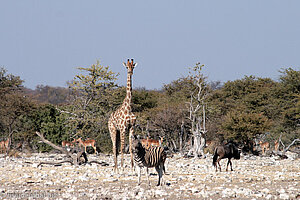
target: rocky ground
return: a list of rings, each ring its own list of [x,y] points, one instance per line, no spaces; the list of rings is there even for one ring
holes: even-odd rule
[[[94,155],[89,155],[89,160],[95,160],[108,162],[109,166],[101,166],[96,164],[81,166],[72,166],[67,163],[58,166],[44,165],[38,168],[37,165],[42,161],[61,161],[65,159],[64,155],[60,154],[22,154],[21,158],[7,157],[2,154],[0,156],[0,199],[230,199],[234,198],[239,199],[300,199],[300,159],[296,157],[282,160],[278,157],[262,157],[245,155],[239,160],[233,160],[233,172],[228,172],[224,171],[216,173],[212,165],[212,155],[205,159],[184,158],[179,155],[175,155],[171,158],[167,158],[166,167],[167,174],[163,177],[164,185],[159,187],[155,186],[158,179],[154,169],[149,170],[153,174],[150,176],[151,186],[147,185],[147,179],[144,172],[141,185],[137,186],[137,175],[133,173],[129,165],[129,156],[126,154],[126,163],[125,170],[119,175],[113,173],[113,163],[112,156],[102,154]],[[224,170],[225,168],[226,160],[220,161]]]

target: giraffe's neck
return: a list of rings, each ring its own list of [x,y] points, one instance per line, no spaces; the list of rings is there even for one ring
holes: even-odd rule
[[[130,108],[131,107],[130,103],[131,105],[132,93],[132,74],[128,73],[127,76],[127,85],[126,92],[126,96],[123,103],[126,107]]]

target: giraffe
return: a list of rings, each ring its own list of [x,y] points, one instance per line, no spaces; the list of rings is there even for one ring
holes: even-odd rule
[[[129,149],[131,156],[131,166],[133,167],[132,141],[132,137],[134,133],[134,129],[136,118],[136,116],[132,113],[131,109],[132,89],[132,78],[133,70],[137,65],[137,63],[134,63],[133,59],[131,59],[131,63],[128,58],[127,63],[122,63],[127,69],[127,83],[126,96],[121,106],[114,112],[111,115],[108,122],[108,126],[113,146],[114,162],[115,163],[114,170],[116,173],[117,167],[118,146],[121,141],[121,163],[122,169],[124,169],[123,164],[123,155],[125,139],[125,134],[129,132]]]

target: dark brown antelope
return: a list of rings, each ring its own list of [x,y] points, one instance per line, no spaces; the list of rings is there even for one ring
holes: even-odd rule
[[[226,166],[226,171],[228,171],[228,166],[230,163],[231,167],[231,171],[233,171],[232,166],[231,158],[238,159],[240,159],[240,150],[236,147],[234,143],[230,142],[224,145],[217,146],[215,149],[213,159],[213,166],[215,166],[217,173],[217,165],[219,165],[219,169],[221,173],[221,167],[220,163],[219,163],[221,159],[223,159],[228,158],[227,167]]]

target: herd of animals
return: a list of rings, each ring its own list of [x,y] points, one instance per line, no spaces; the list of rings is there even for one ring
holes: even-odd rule
[[[121,152],[121,166],[124,170],[124,157],[123,159],[125,141],[125,137],[129,132],[129,151],[131,155],[131,166],[134,167],[134,163],[138,170],[138,185],[141,181],[141,168],[146,167],[147,174],[149,184],[149,177],[148,168],[155,168],[158,174],[158,181],[157,185],[161,185],[163,173],[165,173],[165,163],[167,155],[163,147],[162,148],[163,137],[158,140],[146,138],[147,139],[140,139],[134,134],[134,130],[136,119],[136,117],[132,111],[131,107],[132,89],[132,79],[133,71],[137,64],[131,58],[131,62],[128,58],[127,63],[123,63],[127,70],[127,81],[126,96],[121,106],[116,111],[112,113],[108,121],[108,126],[112,142],[114,161],[114,171],[117,172],[117,157],[119,153],[119,149]],[[240,152],[235,144],[231,142],[227,143],[228,144],[217,146],[215,149],[213,159],[213,164],[217,170],[219,164],[219,170],[221,171],[220,159],[228,158],[227,166],[226,170],[228,170],[228,166],[232,167],[231,158],[240,159]],[[72,140],[72,142],[68,141],[63,141],[61,145],[64,147],[68,147],[72,148],[76,143],[85,148],[85,154],[88,146],[93,148],[95,153],[97,153],[96,149],[95,140],[91,139],[88,139],[84,141],[80,138]],[[0,141],[0,148],[1,152],[5,152],[9,147],[9,138],[5,141]],[[260,141],[260,145],[263,152],[269,149],[269,143]],[[275,146],[275,150],[278,149],[279,144],[276,140]]]
[[[165,172],[165,163],[167,155],[162,145],[163,141],[163,136],[159,140],[151,139],[148,137],[144,139],[140,139],[139,136],[133,135],[132,138],[132,147],[133,159],[136,165],[138,174],[138,184],[142,183],[141,182],[141,169],[146,166],[147,178],[150,185],[148,168],[154,167],[158,174],[158,181],[157,185],[162,185],[162,180],[161,182],[162,177]],[[226,170],[227,172],[229,164],[233,171],[231,159],[240,159],[240,151],[237,147],[237,145],[232,142],[227,142],[229,143],[223,145],[219,145],[215,148],[213,156],[213,165],[215,169],[221,171],[221,167],[220,162],[221,159],[228,158]],[[65,148],[72,148],[78,145],[84,148],[86,154],[89,146],[93,148],[95,154],[97,153],[96,149],[95,140],[91,139],[83,140],[79,138],[72,141],[62,141],[61,145]],[[8,148],[9,143],[9,139],[4,141],[0,141],[0,147],[1,153],[5,152]],[[264,155],[266,150],[269,150],[270,146],[269,142],[265,142],[259,141],[260,147]],[[279,146],[277,139],[274,143],[275,152],[277,151]],[[211,140],[206,143],[210,144]]]

